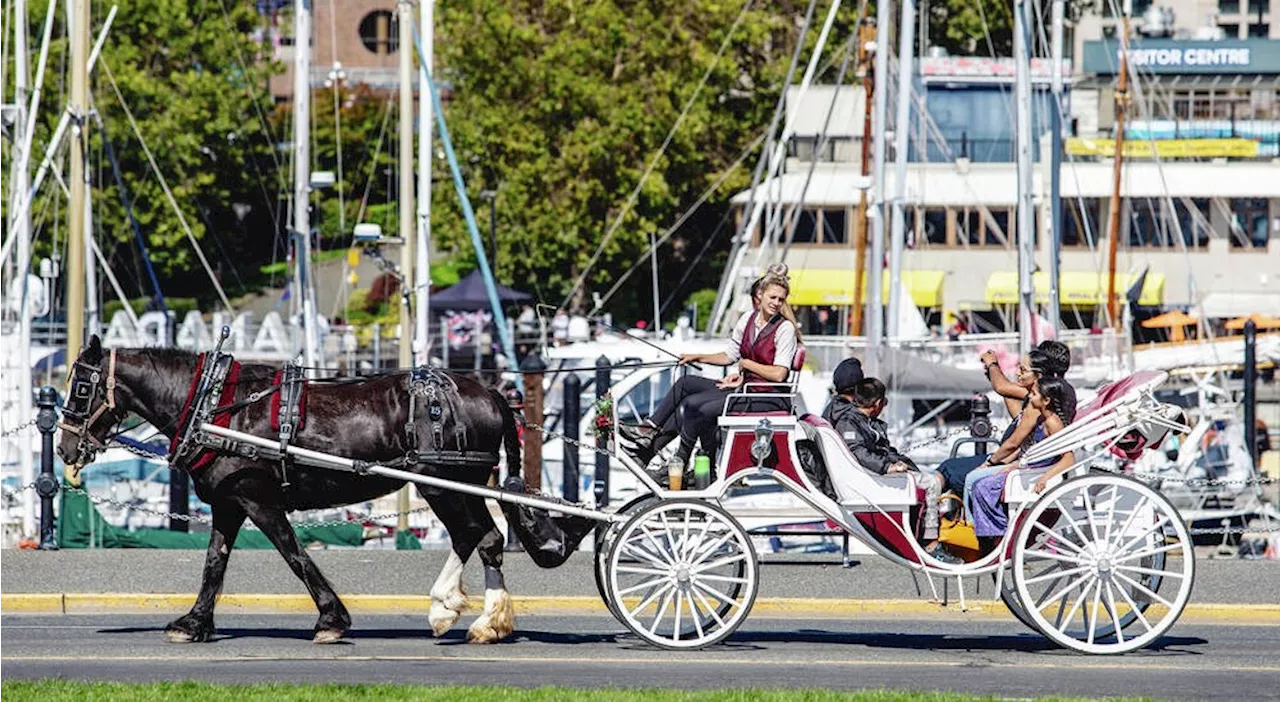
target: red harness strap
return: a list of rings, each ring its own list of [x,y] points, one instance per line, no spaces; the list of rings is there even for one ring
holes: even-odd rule
[[[192,382],[178,422],[180,437],[186,430],[186,424],[194,402],[197,387],[207,354],[201,354],[198,359]],[[232,361],[223,384],[223,388],[216,407],[225,407],[233,403],[241,365],[238,361]],[[191,473],[195,473],[205,467],[217,457],[213,450],[205,450],[200,453],[187,469]],[[222,412],[213,414],[212,423],[220,427],[229,428],[232,412]]]

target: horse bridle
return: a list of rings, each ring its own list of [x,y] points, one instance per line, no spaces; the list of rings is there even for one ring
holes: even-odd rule
[[[93,436],[92,428],[102,415],[108,413],[113,419],[120,420],[116,413],[116,349],[111,349],[108,360],[105,386],[102,382],[102,368],[79,360],[73,362],[68,393],[62,412],[64,419],[57,424],[63,431],[78,435],[75,465],[81,466],[91,461],[98,452],[107,449],[105,441]],[[87,380],[79,370],[89,373]],[[99,400],[100,395],[102,400],[95,409],[94,404]]]

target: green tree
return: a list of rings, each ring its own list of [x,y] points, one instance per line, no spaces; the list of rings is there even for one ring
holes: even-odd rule
[[[277,68],[270,60],[271,46],[263,40],[264,20],[251,3],[216,0],[134,0],[121,4],[90,82],[91,99],[112,143],[141,228],[147,240],[166,294],[216,298],[124,112],[127,105],[195,235],[233,296],[239,276],[254,268],[254,262],[271,256],[281,210],[287,154],[275,151],[280,135],[272,133],[265,118],[272,108],[267,81]],[[98,238],[128,293],[150,294],[130,228],[121,203],[97,124],[90,123],[89,160]],[[37,161],[67,103],[68,78],[58,72],[68,65],[65,19],[60,10],[50,53],[33,159]],[[46,0],[32,0],[30,7],[33,62],[38,49]],[[48,199],[64,197],[50,178],[32,212],[39,214]],[[97,34],[110,7],[107,3],[94,3],[93,33]],[[54,247],[49,226],[36,245],[47,254]],[[112,87],[113,76],[124,102]]]
[[[722,0],[667,0],[649,3],[506,0],[460,0],[441,4],[437,14],[437,80],[452,87],[446,115],[474,202],[482,189],[496,189],[500,241],[497,268],[499,279],[534,292],[544,301],[558,303],[585,268],[713,60],[743,5]],[[582,305],[593,291],[604,292],[647,248],[649,231],[662,231],[757,138],[771,116],[807,3],[758,4],[752,7],[675,135],[575,298]],[[739,168],[662,254],[660,266],[667,286],[680,277],[724,211],[728,197],[749,183],[750,168]],[[446,180],[433,189],[435,242],[468,258],[473,256],[454,190]],[[622,316],[649,316],[648,275],[638,275],[609,305]],[[857,18],[857,6],[845,10],[834,37],[848,36]],[[715,282],[695,279],[690,290]],[[435,171],[447,178],[443,163]]]

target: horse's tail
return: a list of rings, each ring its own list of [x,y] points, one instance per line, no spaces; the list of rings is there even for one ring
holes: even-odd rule
[[[595,525],[595,521],[582,517],[562,515],[554,517],[546,510],[501,502],[501,508],[519,540],[536,564],[544,568],[554,568],[564,563]],[[493,391],[503,414],[503,439],[507,462],[507,478],[503,485],[505,491],[526,494],[522,473],[521,446],[515,413],[500,393]]]

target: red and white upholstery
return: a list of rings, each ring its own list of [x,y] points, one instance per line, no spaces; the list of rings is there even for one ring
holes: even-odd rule
[[[909,473],[881,475],[868,470],[860,465],[834,427],[823,418],[807,413],[799,420],[807,437],[813,439],[822,453],[830,481],[841,504],[853,512],[882,510],[893,511],[904,509],[919,503],[923,498],[923,490],[916,487],[914,474]]]

